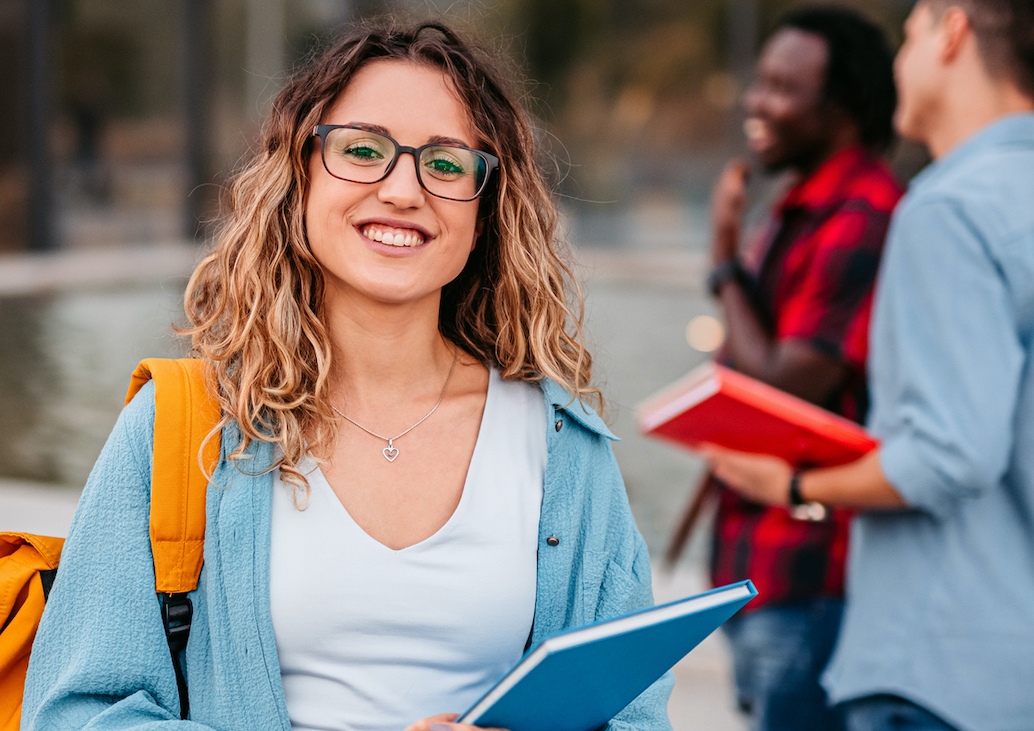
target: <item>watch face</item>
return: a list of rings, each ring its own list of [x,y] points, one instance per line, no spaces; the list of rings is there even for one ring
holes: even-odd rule
[[[793,519],[798,520],[816,522],[825,521],[830,517],[828,509],[823,504],[814,502],[790,506],[790,514]]]

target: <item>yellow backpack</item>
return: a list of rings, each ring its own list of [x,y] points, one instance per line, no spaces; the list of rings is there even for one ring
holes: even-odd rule
[[[203,561],[207,481],[197,458],[203,447],[202,460],[210,474],[219,457],[220,441],[218,433],[204,442],[220,418],[219,406],[207,388],[203,362],[195,359],[149,359],[142,361],[133,373],[126,400],[127,404],[149,379],[155,382],[155,411],[150,520],[150,533],[156,578],[156,592],[161,596],[162,616],[177,677],[182,718],[186,718],[190,708],[180,658],[189,637],[192,609],[187,593],[196,589]],[[64,539],[13,532],[0,532],[0,723],[0,731],[19,731],[25,678],[32,644],[57,569]]]

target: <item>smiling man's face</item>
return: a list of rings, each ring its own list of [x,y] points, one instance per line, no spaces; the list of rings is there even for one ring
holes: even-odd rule
[[[831,124],[835,123],[823,95],[828,59],[828,48],[825,40],[820,36],[793,28],[783,28],[775,33],[765,45],[757,66],[756,79],[745,95],[745,106],[748,117],[745,127],[750,147],[766,169],[776,171],[786,168],[810,168],[818,163],[828,147]]]

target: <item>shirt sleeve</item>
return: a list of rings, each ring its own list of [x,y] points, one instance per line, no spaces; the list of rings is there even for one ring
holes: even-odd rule
[[[1007,284],[979,226],[949,200],[935,200],[904,209],[895,221],[877,294],[873,328],[870,376],[873,405],[869,427],[882,441],[880,460],[884,475],[909,504],[939,517],[947,517],[962,499],[975,497],[998,486],[1008,467],[1014,439],[1012,432],[1024,360],[1024,355]]]
[[[866,355],[865,335],[868,325],[868,315],[883,244],[890,218],[889,212],[874,209],[868,202],[849,200],[812,234],[816,243],[806,261],[786,261],[789,274],[786,285],[788,292],[781,306],[776,331],[777,338],[805,341],[821,352],[863,371]]]
[[[207,726],[179,719],[178,692],[154,583],[149,534],[150,463],[154,413],[153,383],[148,383],[124,410],[89,476],[62,553],[59,570],[34,642],[26,683],[21,728],[25,731],[75,729],[168,729],[211,731]]]
[[[605,459],[598,460],[607,465],[606,472],[611,514],[607,524],[612,527],[608,532],[609,556],[603,574],[595,611],[595,620],[599,621],[653,606],[652,575],[648,550],[632,516],[623,482],[610,443],[601,438],[596,442],[606,453]],[[612,719],[606,727],[606,731],[672,731],[667,711],[668,701],[675,683],[673,673],[668,671]]]

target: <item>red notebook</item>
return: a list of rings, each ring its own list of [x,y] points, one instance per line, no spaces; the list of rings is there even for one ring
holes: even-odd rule
[[[754,379],[712,362],[696,369],[644,403],[639,410],[639,427],[644,434],[692,448],[708,442],[736,450],[777,455],[795,465],[832,466],[853,461],[876,447],[878,442],[858,424]]]

